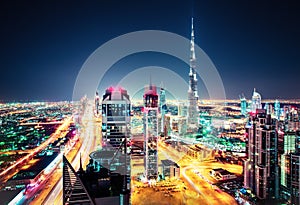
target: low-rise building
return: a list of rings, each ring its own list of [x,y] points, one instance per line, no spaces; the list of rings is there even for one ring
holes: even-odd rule
[[[218,169],[212,169],[210,172],[211,176],[212,176],[218,180],[225,180],[234,179],[238,177],[234,174],[226,170],[221,168],[216,168]]]
[[[164,173],[162,173],[164,177],[175,178],[179,178],[180,176],[180,166],[178,164],[171,160],[165,159],[167,160],[161,160],[162,164],[162,172]]]

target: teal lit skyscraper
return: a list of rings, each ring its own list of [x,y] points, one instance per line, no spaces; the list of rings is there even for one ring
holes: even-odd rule
[[[300,152],[299,147],[300,137],[300,133],[299,131],[293,132],[295,131],[289,131],[291,132],[286,132],[284,138],[284,153],[281,157],[281,197],[287,201],[291,201],[291,204],[300,204]]]
[[[277,99],[274,104],[274,112],[276,113],[274,113],[277,120],[281,119],[280,118],[281,112],[280,107],[280,103]]]
[[[245,96],[244,98],[244,94],[241,98],[240,96],[240,100],[241,112],[242,115],[246,116],[247,112],[247,102]]]

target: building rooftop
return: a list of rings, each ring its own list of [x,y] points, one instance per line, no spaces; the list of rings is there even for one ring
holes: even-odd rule
[[[89,155],[91,159],[95,160],[106,159],[112,159],[112,158],[114,155],[115,151],[113,150],[97,150],[99,151],[95,151],[91,153],[89,154],[91,155]]]
[[[211,170],[214,170],[212,171],[218,172],[224,170],[223,168],[216,168]]]
[[[121,87],[112,87],[112,86],[107,89],[106,90],[104,95],[103,96],[103,101],[110,100],[129,100],[129,96],[127,92],[128,91]]]
[[[174,166],[179,167],[179,165],[173,161],[168,159],[164,160],[161,160],[161,161],[164,167],[165,166]]]
[[[232,173],[226,170],[220,170],[222,171],[218,171],[219,174],[224,175],[231,175]]]

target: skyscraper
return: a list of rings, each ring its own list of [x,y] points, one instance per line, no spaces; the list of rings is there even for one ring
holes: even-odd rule
[[[292,204],[300,204],[300,153],[298,152],[294,153],[293,153],[290,155],[291,159],[290,166],[290,170],[291,176],[289,180],[290,180],[291,188],[290,186],[291,200]]]
[[[285,126],[285,130],[288,131],[295,131],[300,130],[300,117],[299,110],[292,109],[287,112],[287,116],[285,122],[286,123]]]
[[[256,112],[257,109],[262,109],[261,99],[261,95],[257,92],[256,93],[256,89],[254,87],[253,95],[252,95],[251,110],[252,112]]]
[[[274,103],[274,112],[276,113],[274,113],[277,120],[280,120],[281,111],[280,108],[280,103],[277,99]]]
[[[248,159],[245,163],[244,172],[244,186],[251,189],[254,194],[260,199],[269,199],[274,197],[277,198],[279,197],[279,180],[278,153],[278,139],[275,125],[276,121],[272,119],[270,115],[266,115],[266,110],[257,109],[254,116],[251,116],[250,126],[248,128]]]
[[[165,120],[164,117],[166,113],[167,109],[166,104],[166,99],[165,90],[161,85],[160,89],[159,102],[159,109],[161,116],[161,124],[160,129],[161,127],[160,132],[162,133],[164,132],[165,122],[164,124]]]
[[[282,189],[281,194],[283,198],[284,199],[291,202],[291,204],[300,204],[300,149],[299,145],[300,141],[300,131],[291,131],[286,133],[284,137],[284,153],[281,157],[281,191]]]
[[[144,159],[145,166],[145,178],[148,180],[152,179],[156,179],[158,174],[158,160],[157,149],[158,143],[157,145],[158,131],[158,97],[156,87],[150,83],[150,85],[145,87],[145,90],[143,98],[144,98],[144,119],[143,117],[144,123],[143,122],[144,128],[144,140],[145,160]]]
[[[130,126],[129,128],[130,120],[130,105],[131,107],[129,96],[126,90],[122,88],[109,87],[103,96],[102,103],[102,124],[103,140],[104,146],[110,147],[110,149],[117,149],[122,144],[124,140],[129,140],[130,136]]]
[[[130,140],[131,135],[130,130],[130,118],[131,104],[129,96],[126,90],[120,87],[115,88],[113,87],[109,87],[103,96],[102,103],[102,151],[106,151],[106,153],[115,153],[111,157],[109,165],[107,168],[113,171],[112,165],[115,164],[114,168],[116,172],[118,172],[124,175],[124,186],[126,183],[126,187],[124,189],[130,190],[130,147],[128,147],[128,143]]]
[[[95,99],[95,114],[98,115],[99,113],[100,105],[99,107],[100,103],[99,105],[100,101],[99,103],[100,99],[99,98],[98,92],[96,92]]]
[[[240,96],[240,100],[241,112],[242,115],[246,116],[247,112],[247,103],[246,99],[244,95],[243,94],[241,98]]]
[[[265,111],[266,109],[266,114],[271,114],[271,111],[270,106],[268,102],[266,102],[264,106]]]
[[[197,82],[196,65],[195,47],[194,38],[193,18],[192,17],[191,33],[191,37],[190,56],[190,63],[189,80],[188,99],[189,104],[188,107],[188,124],[190,128],[194,129],[194,130],[198,128],[198,99]]]

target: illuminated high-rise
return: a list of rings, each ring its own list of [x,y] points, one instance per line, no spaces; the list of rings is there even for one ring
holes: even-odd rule
[[[64,195],[63,194],[64,204],[95,204],[126,205],[130,204],[130,172],[130,148],[127,143],[130,139],[130,120],[131,102],[126,90],[122,88],[109,87],[103,96],[101,104],[102,108],[102,148],[98,150],[94,151],[89,154],[90,159],[89,163],[86,167],[86,172],[80,165],[79,173],[77,174],[65,157],[64,159],[63,177]],[[97,107],[98,102],[97,95],[95,101]]]
[[[291,196],[291,200],[292,204],[300,204],[300,154],[299,152],[297,153],[293,153],[290,155],[291,159],[290,166],[290,170],[291,176],[289,180],[291,180],[290,185],[291,183],[290,190]]]
[[[276,129],[276,121],[270,117],[272,116],[266,114],[266,110],[257,109],[254,116],[251,116],[251,120],[248,127],[248,154],[247,152],[248,159],[245,163],[244,172],[244,186],[249,189],[260,199],[270,199],[274,197],[277,198],[279,197],[279,184],[278,149],[278,137]]]
[[[242,115],[246,116],[247,112],[247,102],[245,97],[244,94],[241,98],[240,96],[240,100],[241,112]]]
[[[105,92],[103,96],[102,103],[102,149],[101,151],[110,157],[109,163],[107,168],[111,170],[119,173],[124,176],[123,188],[124,192],[130,189],[130,147],[128,146],[130,139],[131,135],[130,130],[130,118],[131,104],[129,96],[126,90],[120,87],[109,87]]]
[[[103,96],[102,103],[102,126],[103,140],[104,146],[111,147],[111,149],[118,149],[121,144],[125,144],[122,142],[129,140],[130,136],[130,113],[131,107],[129,96],[126,90],[122,88],[109,87]]]
[[[288,131],[295,131],[300,130],[300,117],[299,110],[292,108],[286,111],[285,124],[285,130]]]
[[[161,116],[161,121],[160,132],[162,133],[164,132],[165,122],[165,115],[167,110],[166,101],[166,95],[165,90],[161,85],[160,89],[159,102],[159,109]]]
[[[287,201],[291,202],[291,204],[300,204],[300,131],[289,131],[291,132],[286,132],[284,138],[284,153],[281,157],[281,197]]]
[[[100,101],[99,97],[98,92],[96,92],[95,99],[95,114],[98,115],[100,110]]]
[[[257,109],[262,109],[261,99],[261,95],[257,92],[256,93],[256,89],[254,87],[253,95],[252,95],[251,110],[252,112],[256,112]]]
[[[143,120],[144,132],[144,143],[145,157],[144,161],[145,165],[145,176],[146,180],[155,179],[157,178],[158,174],[158,160],[157,149],[158,143],[157,145],[158,133],[158,99],[157,90],[156,86],[155,86],[151,84],[150,85],[145,87],[145,90],[143,98],[144,98],[144,116]]]
[[[277,120],[280,120],[281,111],[280,108],[280,103],[277,99],[274,103],[274,113]]]
[[[265,111],[266,109],[266,114],[271,114],[270,107],[269,103],[267,101],[264,106]]]
[[[198,127],[198,113],[199,115],[198,108],[198,98],[197,83],[196,62],[195,49],[194,36],[193,19],[192,17],[191,37],[190,56],[190,63],[189,80],[188,99],[189,104],[188,107],[188,117],[187,121],[188,121],[189,128],[196,130]]]

